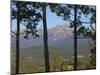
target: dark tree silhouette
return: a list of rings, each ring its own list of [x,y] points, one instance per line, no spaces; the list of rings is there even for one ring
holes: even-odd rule
[[[90,22],[88,22],[89,27],[83,26],[82,24],[80,27],[78,27],[78,30],[77,33],[79,33],[77,34],[78,36],[83,36],[83,38],[87,38],[88,40],[89,40],[89,45],[90,45],[90,52],[91,52],[91,55],[90,55],[90,68],[96,68],[96,7],[95,6],[79,6],[80,9],[85,16],[91,15],[91,17],[89,18]],[[87,22],[84,22],[85,24],[87,24]],[[89,39],[91,39],[90,41]],[[82,23],[82,22],[81,23]],[[89,38],[89,39],[88,39]]]
[[[44,35],[43,33],[44,41],[44,50],[45,62],[45,70],[46,72],[50,72],[49,57],[48,44],[48,36],[47,27],[46,14],[46,3],[43,3],[42,6],[43,18],[43,31]]]
[[[20,73],[19,72],[19,54],[20,56],[19,51],[20,47],[19,46],[19,41],[20,29],[20,5],[21,4],[17,3],[17,9],[18,7],[17,14],[17,26],[16,39],[16,74]]]
[[[77,5],[75,5],[74,8],[74,70],[77,70]]]

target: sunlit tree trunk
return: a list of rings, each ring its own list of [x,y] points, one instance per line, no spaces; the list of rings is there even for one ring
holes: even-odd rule
[[[16,39],[16,74],[20,73],[19,72],[19,53],[20,55],[19,50],[19,42],[20,30],[20,18],[19,20],[20,16],[20,13],[19,15],[20,11],[19,2],[17,4],[18,11],[17,12],[17,26]]]
[[[48,45],[48,37],[47,28],[46,15],[46,4],[44,2],[42,5],[43,10],[42,8],[43,14],[43,32],[44,44],[44,51],[45,63],[45,71],[48,72],[50,71],[49,56]]]
[[[77,70],[77,5],[75,5],[74,12],[74,70]]]

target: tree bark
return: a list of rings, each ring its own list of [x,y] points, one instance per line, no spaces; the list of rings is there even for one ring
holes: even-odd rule
[[[46,4],[44,2],[42,5],[43,17],[43,32],[44,36],[43,34],[44,42],[44,50],[45,62],[45,70],[46,72],[50,72],[49,57],[48,44],[48,36],[47,27],[46,14]]]
[[[19,46],[19,42],[20,30],[20,18],[19,20],[20,16],[19,12],[20,14],[20,10],[19,1],[17,4],[18,11],[17,12],[17,26],[16,39],[16,74],[20,73],[19,72],[19,54],[20,56],[19,50],[20,50]]]
[[[74,12],[74,70],[77,70],[77,5],[75,5]]]

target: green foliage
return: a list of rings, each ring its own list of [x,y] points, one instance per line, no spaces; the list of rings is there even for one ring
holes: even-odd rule
[[[96,66],[96,46],[93,42],[93,44],[91,48],[91,52],[90,59],[90,63],[93,69],[94,68],[95,70]]]
[[[17,20],[18,15],[17,17],[18,7],[19,4],[20,9],[19,11],[20,17],[19,16],[20,23],[21,24],[25,26],[26,28],[25,32],[26,34],[24,38],[28,39],[28,35],[30,34],[34,37],[33,38],[39,37],[39,35],[37,33],[38,30],[37,29],[38,22],[41,21],[42,17],[42,15],[40,11],[41,10],[40,3],[25,2],[17,1],[12,1],[11,6],[12,17],[11,15],[12,19],[12,22],[15,18]]]

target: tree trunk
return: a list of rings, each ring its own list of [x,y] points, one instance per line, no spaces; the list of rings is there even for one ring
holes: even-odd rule
[[[49,57],[48,44],[48,37],[47,28],[46,15],[46,4],[44,2],[42,5],[43,17],[43,32],[44,36],[43,34],[44,42],[44,50],[45,62],[45,70],[46,72],[50,72]]]
[[[75,5],[74,12],[74,70],[77,70],[77,5]]]
[[[20,55],[19,50],[19,42],[20,30],[20,22],[19,17],[20,19],[20,13],[19,15],[20,10],[19,3],[17,3],[18,10],[17,13],[17,26],[16,39],[16,74],[20,73],[19,72],[19,53]]]

